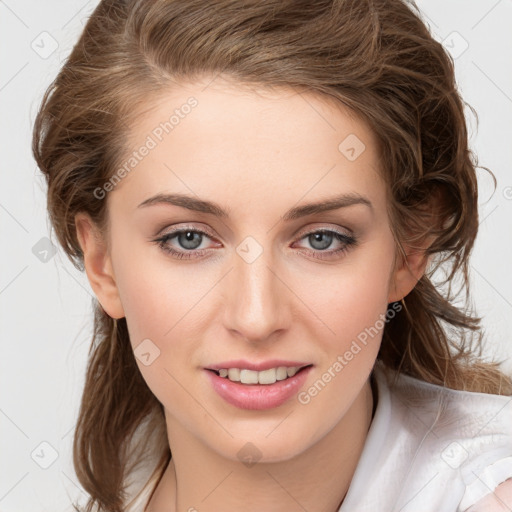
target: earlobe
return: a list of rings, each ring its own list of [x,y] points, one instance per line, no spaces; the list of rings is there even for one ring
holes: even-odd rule
[[[406,252],[406,257],[402,259],[398,266],[394,271],[392,275],[389,290],[388,303],[399,301],[411,292],[424,274],[431,258],[424,249],[417,250],[408,249]]]
[[[108,252],[106,244],[94,223],[86,213],[78,213],[75,217],[75,226],[78,240],[84,256],[84,265],[87,276],[91,286],[103,309],[110,317],[118,319],[124,317],[124,311],[121,303],[112,265],[111,258]]]

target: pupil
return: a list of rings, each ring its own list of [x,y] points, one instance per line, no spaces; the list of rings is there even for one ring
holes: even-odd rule
[[[332,242],[333,234],[324,232],[319,233],[315,233],[310,236],[310,242],[313,247],[320,250],[325,249],[330,246],[331,242]]]
[[[201,243],[201,234],[191,231],[187,231],[180,234],[180,242],[183,247],[187,249],[196,249]],[[196,239],[194,242],[194,237]]]

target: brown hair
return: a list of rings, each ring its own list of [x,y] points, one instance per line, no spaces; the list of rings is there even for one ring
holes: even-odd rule
[[[83,256],[75,231],[74,215],[83,210],[102,228],[107,218],[106,201],[96,199],[93,192],[110,178],[126,153],[130,126],[137,121],[134,106],[143,105],[146,98],[165,93],[172,84],[221,73],[239,83],[310,91],[351,109],[372,128],[380,144],[382,172],[389,187],[389,213],[400,258],[403,254],[402,243],[420,247],[429,238],[427,253],[434,259],[411,293],[404,298],[402,311],[386,324],[378,359],[400,372],[450,388],[500,394],[512,394],[512,380],[499,370],[499,364],[481,361],[481,321],[466,308],[453,305],[462,290],[467,305],[469,295],[468,260],[478,230],[476,158],[469,148],[463,101],[456,90],[453,59],[430,34],[415,3],[402,0],[218,0],[103,0],[96,8],[64,66],[46,92],[34,125],[33,154],[48,183],[48,212],[59,241],[75,266],[83,271]],[[123,510],[125,483],[138,460],[129,444],[137,430],[151,433],[146,442],[161,457],[153,474],[163,470],[171,456],[166,435],[163,409],[142,378],[131,350],[125,318],[113,321],[96,301],[93,338],[82,401],[74,441],[74,464],[80,483],[91,496],[87,510],[96,505],[102,510],[117,512]],[[447,272],[444,280],[435,283],[434,278],[442,268]],[[451,289],[459,277],[459,290]]]

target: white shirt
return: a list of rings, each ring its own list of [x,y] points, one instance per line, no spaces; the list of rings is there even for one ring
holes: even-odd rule
[[[360,458],[346,496],[338,512],[464,512],[512,475],[512,397],[449,389],[400,374],[396,383],[392,387],[394,372],[378,360],[373,370],[378,392],[378,404]],[[125,512],[142,512],[148,500],[152,486],[148,484]]]
[[[359,461],[348,491],[339,512],[463,512],[512,475],[512,397],[448,389],[400,374],[395,387],[390,387],[395,373],[378,361],[374,369],[378,390],[378,405]]]

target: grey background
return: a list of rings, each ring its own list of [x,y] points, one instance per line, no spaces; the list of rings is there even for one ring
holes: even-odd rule
[[[50,233],[46,213],[44,181],[36,169],[30,150],[32,123],[43,92],[57,72],[61,63],[71,49],[97,1],[0,1],[1,73],[0,79],[2,182],[0,189],[0,216],[2,239],[0,284],[1,340],[0,373],[0,512],[71,510],[69,500],[82,495],[71,465],[72,433],[80,399],[87,354],[91,337],[91,289],[85,276],[74,269],[60,249],[53,255],[47,239]],[[423,0],[418,3],[435,37],[449,48],[455,58],[457,79],[464,99],[478,111],[480,121],[477,133],[475,119],[468,114],[472,147],[477,153],[480,164],[490,168],[498,178],[498,189],[492,195],[492,182],[485,171],[480,170],[480,231],[472,258],[472,284],[474,304],[483,317],[488,338],[485,357],[507,359],[502,368],[512,375],[510,334],[512,330],[512,176],[510,167],[512,148],[512,26],[512,0]]]

